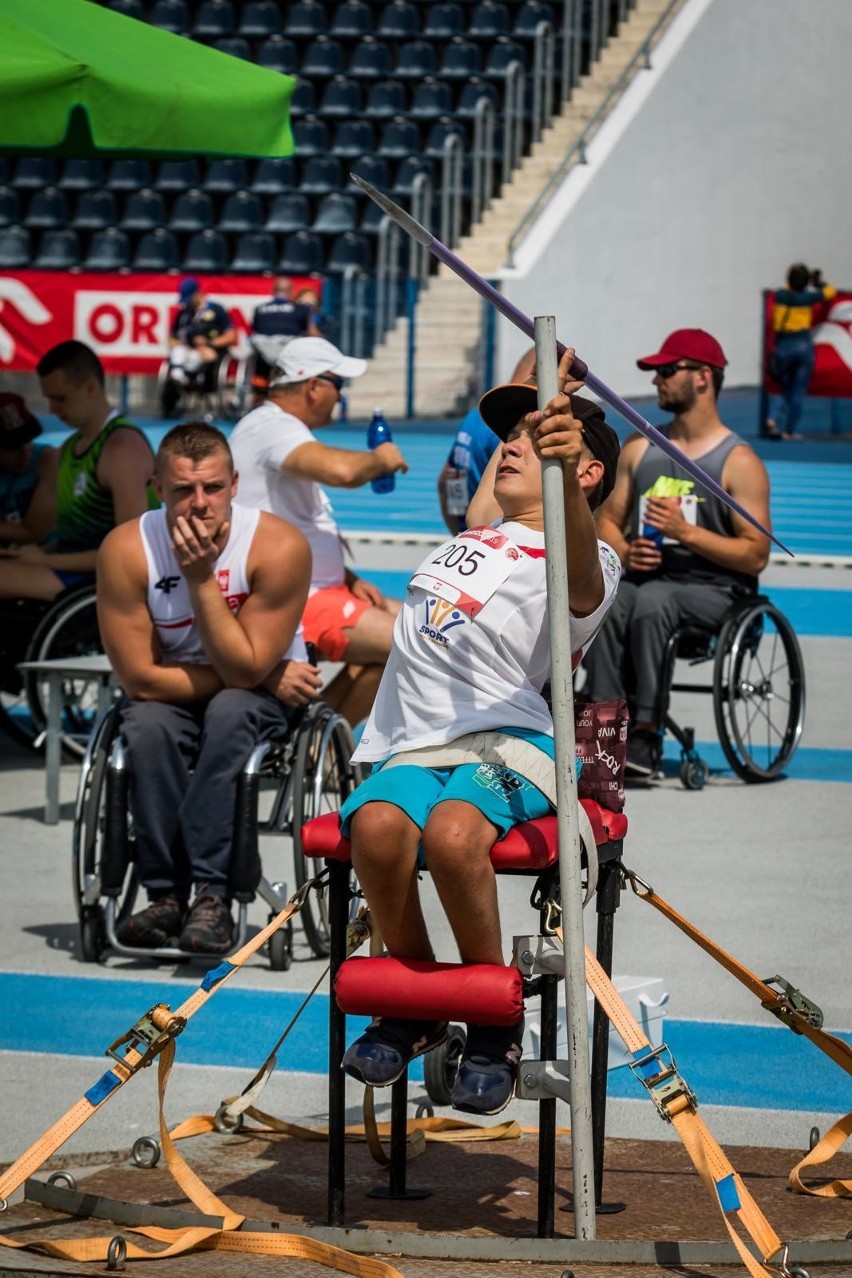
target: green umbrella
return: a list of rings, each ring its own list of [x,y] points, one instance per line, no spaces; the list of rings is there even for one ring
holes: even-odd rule
[[[85,156],[165,156],[191,153],[204,155],[283,156],[294,153],[288,108],[296,80],[148,25],[87,0],[0,0],[0,152]]]

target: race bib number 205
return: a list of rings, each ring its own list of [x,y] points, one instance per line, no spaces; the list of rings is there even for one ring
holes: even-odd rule
[[[520,560],[522,553],[510,539],[496,529],[485,527],[471,529],[444,543],[419,566],[408,585],[433,593],[473,619],[509,576]]]

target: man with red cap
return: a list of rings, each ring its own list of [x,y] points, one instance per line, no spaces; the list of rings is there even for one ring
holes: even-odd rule
[[[594,647],[583,661],[588,676],[585,693],[593,701],[627,697],[632,719],[627,758],[627,773],[646,778],[655,774],[661,761],[660,682],[666,641],[675,628],[688,621],[717,627],[737,595],[754,592],[769,553],[769,539],[715,497],[695,490],[695,485],[666,454],[638,433],[627,440],[621,451],[614,490],[597,513],[599,535],[618,552],[624,567],[618,594]],[[727,361],[719,341],[702,329],[680,329],[668,335],[658,352],[637,360],[638,368],[653,371],[659,406],[673,416],[663,433],[766,527],[770,527],[768,474],[749,445],[723,424],[716,409]]]

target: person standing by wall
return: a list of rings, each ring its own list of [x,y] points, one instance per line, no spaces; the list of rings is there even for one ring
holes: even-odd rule
[[[773,379],[780,384],[782,403],[777,421],[770,417],[765,424],[763,437],[779,440],[791,440],[801,438],[797,433],[814,364],[815,354],[812,334],[815,306],[836,296],[836,288],[824,283],[820,269],[812,271],[801,262],[791,266],[787,273],[787,286],[775,292],[772,319],[774,346],[770,354]]]

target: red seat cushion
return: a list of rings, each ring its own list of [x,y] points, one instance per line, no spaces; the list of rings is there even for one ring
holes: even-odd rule
[[[522,977],[518,968],[479,963],[463,965],[391,958],[387,956],[378,958],[349,957],[339,968],[334,987],[338,1007],[347,1014],[409,1018],[420,1020],[449,1020],[478,1024],[512,1026],[519,1022],[524,1010]]]

